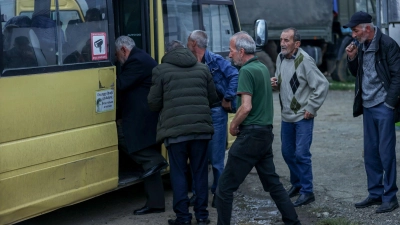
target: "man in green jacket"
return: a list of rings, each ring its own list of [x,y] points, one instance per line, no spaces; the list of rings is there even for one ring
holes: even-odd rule
[[[206,65],[198,62],[196,58],[189,50],[185,49],[182,43],[178,41],[173,41],[167,45],[166,54],[162,59],[162,63],[153,69],[152,85],[148,98],[150,110],[155,111],[160,111],[160,115],[157,127],[157,142],[163,142],[168,150],[170,165],[171,180],[173,191],[173,208],[177,218],[168,220],[169,225],[191,224],[192,215],[189,211],[188,185],[186,177],[189,171],[187,163],[188,157],[192,167],[194,184],[197,197],[194,207],[195,214],[198,224],[206,224],[210,223],[207,210],[208,202],[208,178],[207,147],[214,131],[212,124],[211,113],[210,107],[219,102],[212,77]]]

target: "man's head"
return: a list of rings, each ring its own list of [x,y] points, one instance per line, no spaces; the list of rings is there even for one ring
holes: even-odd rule
[[[366,41],[371,41],[373,38],[375,33],[374,26],[372,22],[372,16],[365,12],[361,11],[355,13],[347,24],[342,27],[347,28],[351,28],[352,32],[352,37],[356,39],[357,39],[358,42],[363,43]]]
[[[185,48],[184,44],[180,41],[176,40],[173,40],[167,44],[166,47],[166,53],[167,53],[173,50],[180,48]]]
[[[194,53],[200,49],[201,50],[203,50],[204,52],[208,45],[208,37],[205,31],[199,30],[195,30],[189,34],[188,39],[187,46],[190,51]]]
[[[288,58],[292,56],[295,52],[296,53],[301,44],[301,37],[297,29],[291,27],[291,28],[284,29],[281,34],[280,38],[281,54]]]
[[[102,19],[102,15],[99,9],[95,8],[90,8],[92,9],[88,9],[86,13],[85,20],[87,22],[96,21],[100,21]]]
[[[135,47],[135,43],[134,40],[127,36],[121,36],[117,38],[115,42],[116,50],[116,57],[119,62],[120,62],[122,66],[128,58],[131,50]]]
[[[233,61],[235,65],[239,66],[243,66],[249,59],[253,58],[256,51],[256,46],[254,41],[252,37],[247,33],[243,31],[235,34],[230,38],[230,44],[229,49],[230,51],[229,56]]]

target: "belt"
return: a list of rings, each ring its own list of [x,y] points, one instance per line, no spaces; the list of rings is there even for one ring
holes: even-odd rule
[[[274,127],[271,125],[240,125],[239,128],[239,130],[257,129],[271,129]]]

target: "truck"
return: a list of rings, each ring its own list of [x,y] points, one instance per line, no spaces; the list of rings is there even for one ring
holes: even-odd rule
[[[309,53],[315,60],[319,68],[326,76],[331,78],[336,81],[354,81],[354,77],[349,72],[347,66],[347,56],[345,50],[346,46],[354,39],[351,36],[351,29],[345,29],[341,26],[347,23],[355,12],[360,11],[364,11],[372,15],[374,24],[384,32],[393,38],[399,43],[400,37],[399,25],[400,21],[400,0],[308,0],[298,1],[284,0],[280,1],[268,0],[255,0],[250,4],[244,0],[237,0],[236,4],[242,30],[246,31],[250,34],[254,33],[253,25],[255,20],[261,18],[266,20],[268,25],[268,38],[267,45],[261,47],[257,53],[261,61],[265,62],[272,75],[275,70],[274,66],[279,49],[279,41],[282,30],[289,27],[295,27],[300,32],[302,39],[302,43],[301,47]]]
[[[322,65],[322,54],[325,43],[332,42],[332,37],[333,9],[332,0],[305,0],[301,1],[283,0],[279,1],[269,0],[256,0],[249,4],[248,1],[238,0],[236,2],[238,14],[240,21],[241,28],[250,34],[254,33],[254,20],[261,18],[267,20],[268,34],[268,40],[266,45],[260,48],[260,50],[257,54],[262,62],[266,64],[272,75],[276,69],[274,68],[279,46],[280,35],[283,29],[293,27],[297,29],[301,35],[302,39],[302,48],[306,48],[309,53],[314,57],[318,65]]]

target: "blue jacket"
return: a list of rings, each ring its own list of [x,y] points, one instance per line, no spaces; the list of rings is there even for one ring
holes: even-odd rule
[[[220,99],[224,98],[227,100],[231,101],[232,108],[233,112],[236,112],[236,95],[238,83],[238,70],[230,64],[232,63],[226,60],[221,56],[210,51],[206,50],[205,55],[205,62],[209,69],[212,75],[216,90],[218,95]]]

